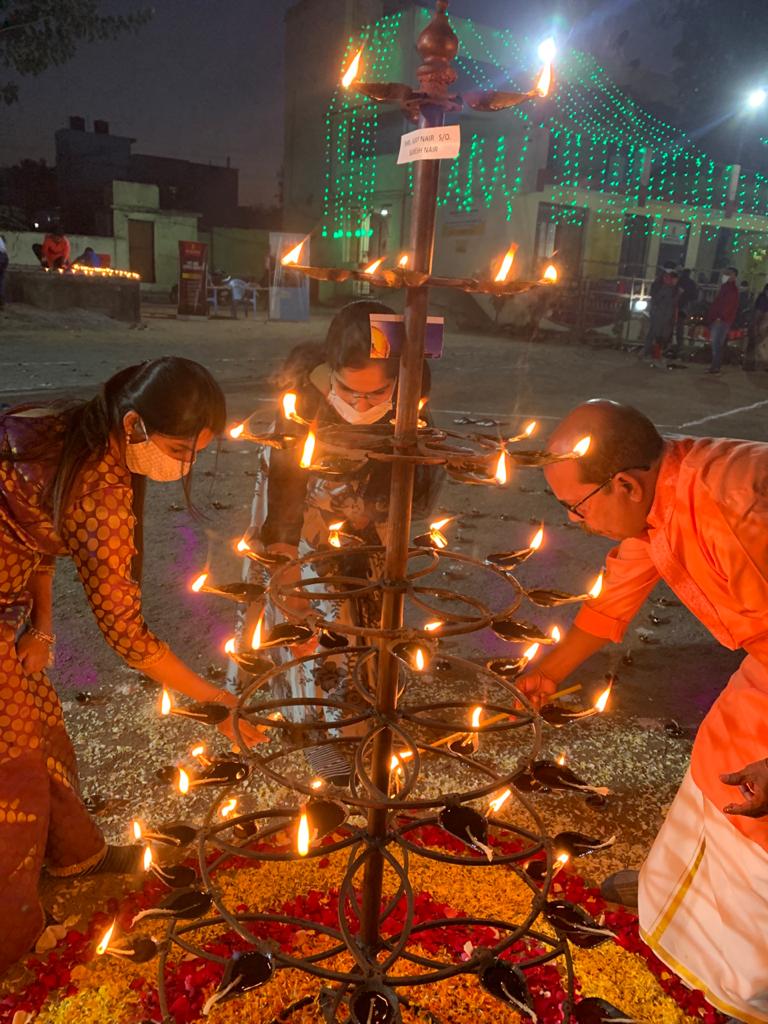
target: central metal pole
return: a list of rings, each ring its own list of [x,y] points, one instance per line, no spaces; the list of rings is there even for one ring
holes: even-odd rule
[[[385,630],[397,630],[403,623],[404,583],[408,568],[415,467],[413,462],[395,462],[392,469],[384,575],[384,586],[380,627]],[[405,312],[405,340],[400,363],[394,444],[396,453],[410,454],[415,450],[423,371],[424,346],[429,290],[426,286],[407,289]],[[431,273],[433,255],[438,184],[440,167],[439,160],[420,161],[415,170],[410,232],[410,248],[414,270]],[[376,844],[384,841],[388,828],[389,813],[384,806],[370,809],[367,828],[373,847],[365,868],[362,898],[362,938],[367,946],[375,948],[379,943],[379,920],[383,882],[383,856]],[[397,703],[399,663],[382,640],[379,644],[376,705],[380,718],[386,720],[393,716]],[[392,731],[385,727],[375,736],[372,754],[372,780],[380,791],[388,794],[392,751]],[[427,128],[442,125],[444,116],[440,107],[422,108],[418,127]]]

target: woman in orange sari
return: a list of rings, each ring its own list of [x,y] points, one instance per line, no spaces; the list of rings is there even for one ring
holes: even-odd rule
[[[190,470],[197,454],[223,429],[226,414],[223,392],[205,368],[189,360],[167,357],[125,369],[111,378],[93,400],[62,406],[12,408],[0,414],[0,921],[0,974],[33,945],[46,923],[36,890],[43,865],[49,874],[70,877],[98,871],[135,871],[138,847],[109,847],[79,797],[75,755],[64,724],[60,703],[45,672],[54,644],[51,622],[51,585],[55,557],[72,557],[105,641],[129,664],[163,685],[198,700],[234,703],[234,698],[199,677],[147,628],[141,613],[140,567],[142,510],[146,480],[182,480],[189,498]]]

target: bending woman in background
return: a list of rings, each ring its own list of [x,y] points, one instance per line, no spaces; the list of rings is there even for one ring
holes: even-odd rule
[[[343,477],[325,478],[300,467],[301,446],[282,450],[266,448],[261,451],[248,540],[253,550],[293,557],[328,545],[330,523],[342,522],[341,530],[369,545],[385,544],[391,474],[388,464],[368,459]],[[278,385],[297,394],[297,414],[320,430],[327,425],[389,424],[394,416],[399,358],[371,358],[370,313],[393,314],[392,308],[377,302],[359,301],[345,306],[332,320],[324,343],[299,346],[289,354]],[[348,698],[346,682],[336,660],[326,660],[319,669],[309,662],[287,672],[282,697],[330,696]],[[343,616],[359,625],[378,625],[379,594],[352,601],[326,603],[324,610],[328,619]],[[432,467],[417,468],[413,517],[426,516],[436,499],[443,471]],[[354,548],[339,552],[339,574],[361,577],[378,575],[378,559],[354,554]],[[306,751],[313,768],[327,776],[344,780],[350,768],[344,759],[320,757],[317,748]],[[253,560],[245,559],[244,577],[259,583],[264,572]],[[276,419],[276,431],[295,435],[296,425],[285,418],[280,405]],[[425,362],[422,394],[429,395],[430,376]],[[252,617],[239,627],[249,638],[255,624]],[[230,684],[238,681],[237,668],[230,666]],[[274,623],[275,611],[267,608],[267,614]],[[296,649],[290,656],[311,652]],[[327,561],[322,572],[331,572]],[[309,565],[306,575],[315,575]]]
[[[133,668],[196,700],[233,702],[232,696],[199,677],[150,632],[141,615],[140,573],[142,512],[146,478],[168,482],[182,478],[189,499],[189,472],[197,454],[225,425],[225,400],[219,386],[203,366],[181,358],[166,357],[126,369],[112,377],[93,400],[59,407],[15,407],[0,414],[0,827],[0,973],[33,945],[44,926],[44,914],[36,892],[43,863],[50,874],[70,877],[98,871],[136,871],[138,847],[109,847],[79,798],[75,755],[65,728],[60,703],[45,671],[52,651],[51,584],[55,557],[72,557],[100,628],[110,646]]]

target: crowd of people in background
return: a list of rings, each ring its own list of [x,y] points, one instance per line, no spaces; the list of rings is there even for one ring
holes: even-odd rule
[[[768,284],[754,299],[747,281],[739,281],[738,267],[729,266],[723,270],[717,292],[700,317],[696,316],[700,292],[689,268],[678,268],[667,262],[659,271],[651,285],[647,328],[640,358],[651,363],[662,358],[674,359],[686,354],[686,332],[702,326],[711,350],[710,364],[706,372],[710,374],[720,374],[724,362],[728,362],[728,341],[735,329],[740,329],[744,342],[742,353],[742,369],[753,372],[757,366],[757,347],[768,314]]]

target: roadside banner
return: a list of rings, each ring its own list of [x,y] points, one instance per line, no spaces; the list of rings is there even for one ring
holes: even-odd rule
[[[207,286],[208,278],[208,244],[195,241],[179,241],[179,276],[177,317],[182,318],[199,317],[208,318]]]

